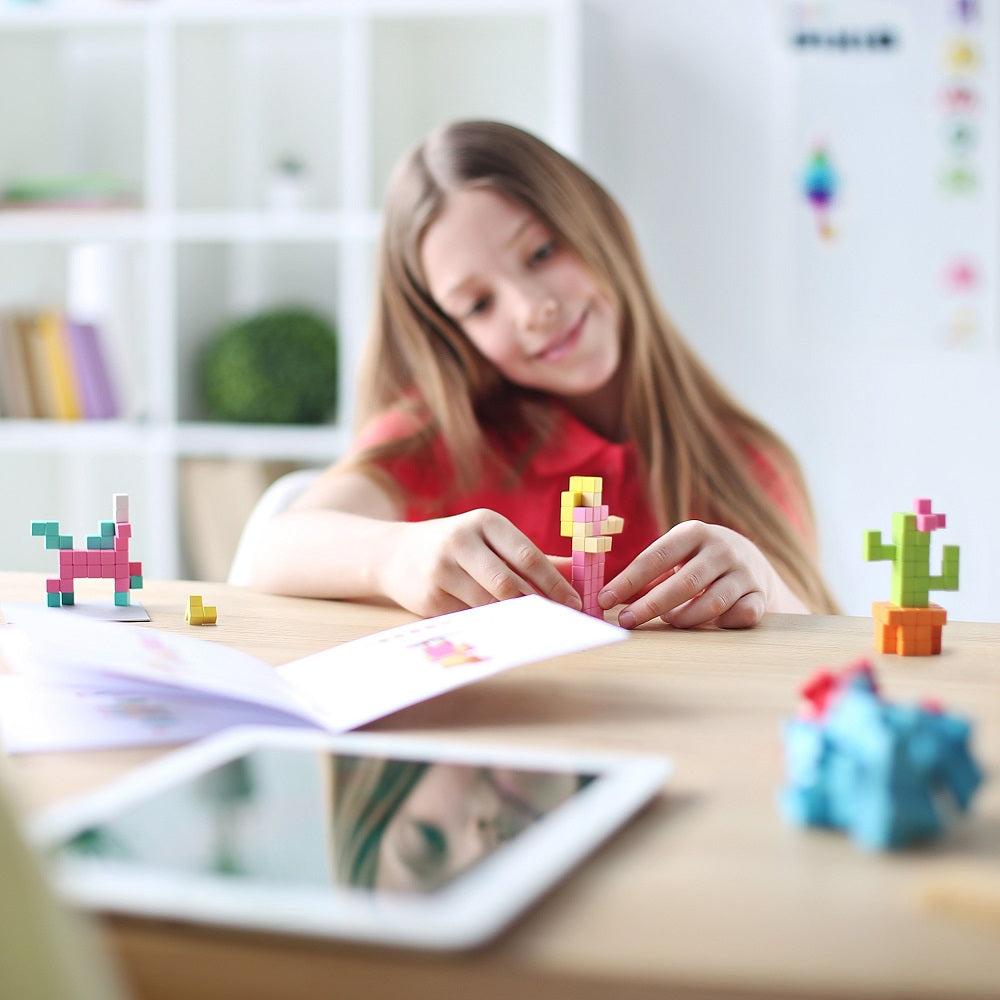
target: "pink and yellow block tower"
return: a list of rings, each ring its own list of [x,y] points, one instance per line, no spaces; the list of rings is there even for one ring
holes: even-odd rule
[[[570,476],[568,491],[561,492],[560,517],[560,536],[572,538],[572,560],[571,583],[580,595],[585,613],[603,619],[604,613],[597,601],[597,596],[604,584],[606,554],[612,547],[612,535],[621,533],[624,525],[623,518],[609,514],[609,507],[602,501],[603,477]]]

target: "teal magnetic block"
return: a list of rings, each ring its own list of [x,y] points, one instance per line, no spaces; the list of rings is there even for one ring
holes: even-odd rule
[[[130,576],[130,587],[133,589],[143,589],[143,576]]]
[[[62,549],[71,550],[73,547],[73,541],[72,536],[66,535],[60,535],[58,548]]]
[[[114,536],[115,532],[115,523],[111,521],[101,521],[100,526],[101,534],[103,537]]]
[[[47,526],[48,522],[40,521],[31,521],[31,536],[43,536],[47,534]]]
[[[50,607],[60,607],[60,595],[57,593],[47,593],[47,605]]]
[[[114,603],[116,606],[125,607],[129,606],[129,595],[127,591],[125,592],[115,592],[114,597]]]
[[[46,549],[58,549],[61,547],[59,543],[61,536],[45,534],[45,545]]]
[[[75,592],[69,592],[61,594],[62,605],[67,606],[71,606],[75,604]]]
[[[45,523],[45,534],[48,536],[59,536],[59,523],[54,521],[50,521]]]

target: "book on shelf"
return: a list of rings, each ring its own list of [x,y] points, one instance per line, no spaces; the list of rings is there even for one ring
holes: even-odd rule
[[[99,331],[94,325],[69,319],[60,309],[45,309],[33,313],[19,312],[0,315],[0,387],[3,399],[3,414],[8,417],[73,420],[113,418],[119,414],[116,393]]]
[[[0,314],[0,392],[2,396],[2,412],[8,417],[22,419],[35,417],[37,413],[29,366],[26,340],[23,336],[19,317],[12,314]]]

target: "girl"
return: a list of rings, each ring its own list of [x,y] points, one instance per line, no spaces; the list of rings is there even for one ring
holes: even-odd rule
[[[816,568],[813,519],[798,464],[781,440],[726,395],[668,321],[650,288],[629,226],[615,202],[590,176],[539,139],[515,127],[493,122],[457,122],[435,131],[396,166],[385,202],[373,317],[360,379],[358,437],[347,457],[329,469],[292,509],[272,521],[255,560],[255,585],[278,593],[331,598],[384,597],[426,617],[535,591],[579,609],[581,601],[565,578],[568,544],[559,534],[559,498],[571,474],[603,476],[605,502],[626,524],[608,556],[608,581],[597,599],[604,610],[623,605],[616,620],[628,629],[657,618],[675,626],[753,626],[765,611],[833,612],[836,607]]]

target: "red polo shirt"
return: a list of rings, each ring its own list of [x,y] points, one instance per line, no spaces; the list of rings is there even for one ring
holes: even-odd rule
[[[608,441],[578,421],[567,411],[561,410],[556,430],[529,460],[516,488],[509,488],[496,477],[450,500],[447,495],[453,479],[452,462],[439,438],[430,453],[381,461],[378,465],[398,483],[407,498],[404,519],[410,521],[449,516],[485,507],[504,515],[548,555],[570,555],[570,540],[560,535],[560,493],[568,489],[570,475],[603,477],[603,500],[612,515],[624,517],[624,531],[614,538],[606,563],[606,579],[611,579],[663,533],[650,508],[634,444]],[[360,435],[356,448],[388,442],[413,430],[412,418],[392,411],[378,418]],[[795,520],[789,499],[782,491],[772,468],[763,458],[755,455],[750,458],[762,483],[782,510]],[[518,458],[495,435],[486,434],[490,443],[511,462]]]

